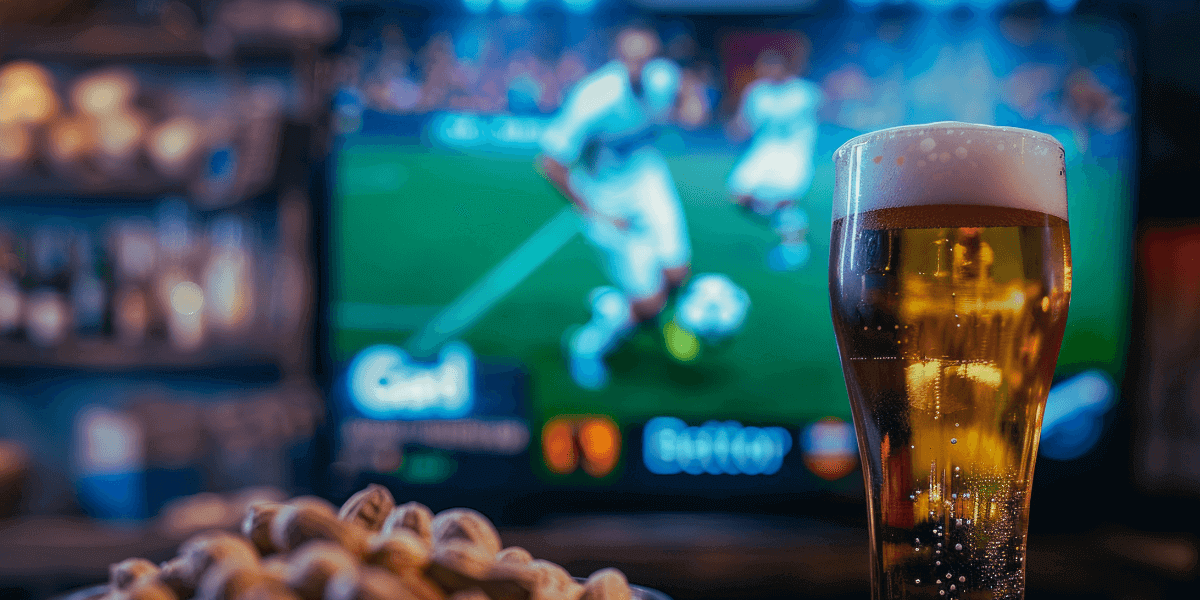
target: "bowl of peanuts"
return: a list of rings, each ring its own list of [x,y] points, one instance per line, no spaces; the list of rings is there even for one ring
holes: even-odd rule
[[[504,547],[492,522],[470,508],[453,508],[436,514],[416,501],[398,505],[386,487],[373,484],[353,495],[340,509],[317,497],[299,497],[286,502],[261,502],[250,506],[241,524],[241,535],[222,530],[198,534],[183,542],[176,557],[158,565],[137,557],[111,565],[109,583],[75,592],[61,600],[671,600],[659,591],[632,585],[618,569],[604,568],[583,579],[571,576],[562,566],[535,558],[521,547]]]

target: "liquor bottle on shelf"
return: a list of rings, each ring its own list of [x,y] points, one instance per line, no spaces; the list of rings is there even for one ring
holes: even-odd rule
[[[7,337],[16,335],[21,326],[24,295],[20,287],[19,282],[23,269],[21,258],[17,255],[16,236],[8,229],[3,227],[0,231],[0,336]]]
[[[111,255],[115,257],[114,282],[114,298],[111,306],[113,330],[119,342],[130,346],[139,346],[145,341],[149,328],[151,317],[150,299],[146,291],[156,263],[158,247],[152,222],[144,217],[133,217],[118,221],[113,229],[111,240]]]
[[[245,226],[240,218],[229,214],[218,217],[212,224],[210,236],[210,251],[204,271],[203,282],[207,313],[214,328],[227,335],[243,334],[251,323],[255,308],[254,304],[253,265],[245,238]]]
[[[72,260],[70,294],[76,332],[82,336],[98,336],[103,332],[108,296],[108,289],[101,275],[99,262],[96,257],[91,234],[86,231],[81,231],[76,234],[72,248]]]
[[[70,277],[67,269],[72,235],[71,229],[65,223],[54,220],[35,225],[31,238],[29,285],[30,291],[25,304],[24,319],[26,335],[30,342],[42,347],[53,347],[63,342],[69,330],[72,319],[66,297],[70,282]]]
[[[161,256],[160,267],[155,277],[155,288],[157,304],[162,308],[169,342],[174,348],[184,351],[196,350],[203,344],[206,334],[204,303],[204,293],[193,277],[190,262],[193,252],[194,236],[191,230],[189,208],[183,199],[174,198],[162,202],[158,208],[158,239]]]

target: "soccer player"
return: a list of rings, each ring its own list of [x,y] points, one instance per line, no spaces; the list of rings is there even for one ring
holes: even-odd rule
[[[768,255],[768,265],[775,270],[794,270],[805,266],[809,256],[809,249],[805,239],[808,223],[807,215],[797,204],[809,187],[813,173],[813,159],[817,134],[817,111],[822,97],[818,85],[796,76],[781,53],[766,49],[754,63],[758,79],[746,88],[738,113],[731,125],[733,137],[753,134],[753,140],[747,153],[735,167],[727,183],[733,200],[749,213],[767,220],[781,241]]]
[[[667,59],[657,58],[661,45],[657,33],[643,25],[624,28],[616,37],[616,58],[578,83],[543,135],[538,166],[547,178],[580,211],[585,238],[598,250],[613,286],[598,287],[589,294],[593,315],[589,322],[568,332],[565,341],[571,376],[582,388],[597,389],[605,386],[609,376],[603,360],[639,323],[654,320],[662,310],[670,292],[686,281],[690,270],[691,248],[680,200],[664,159],[652,144],[656,127],[675,117],[681,94],[679,67]]]

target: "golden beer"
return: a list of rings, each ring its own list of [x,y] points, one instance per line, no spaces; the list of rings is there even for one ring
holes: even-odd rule
[[[850,142],[838,152],[839,169],[830,258],[831,309],[862,455],[870,521],[873,596],[877,598],[1023,598],[1025,546],[1030,490],[1043,410],[1063,333],[1070,294],[1070,255],[1061,149],[1051,138],[1019,130],[946,123],[889,131]],[[1028,188],[1018,189],[1023,176]]]

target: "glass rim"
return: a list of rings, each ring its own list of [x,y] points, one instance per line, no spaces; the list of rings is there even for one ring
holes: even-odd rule
[[[1024,128],[1009,126],[992,125],[954,121],[939,121],[930,123],[902,125],[876,130],[858,135],[843,143],[834,153],[834,157],[855,146],[867,143],[881,134],[889,134],[919,132],[931,129],[940,129],[971,130],[984,132],[1005,134],[1033,139],[1052,145],[1064,152],[1064,146],[1053,136],[1046,133]]]

